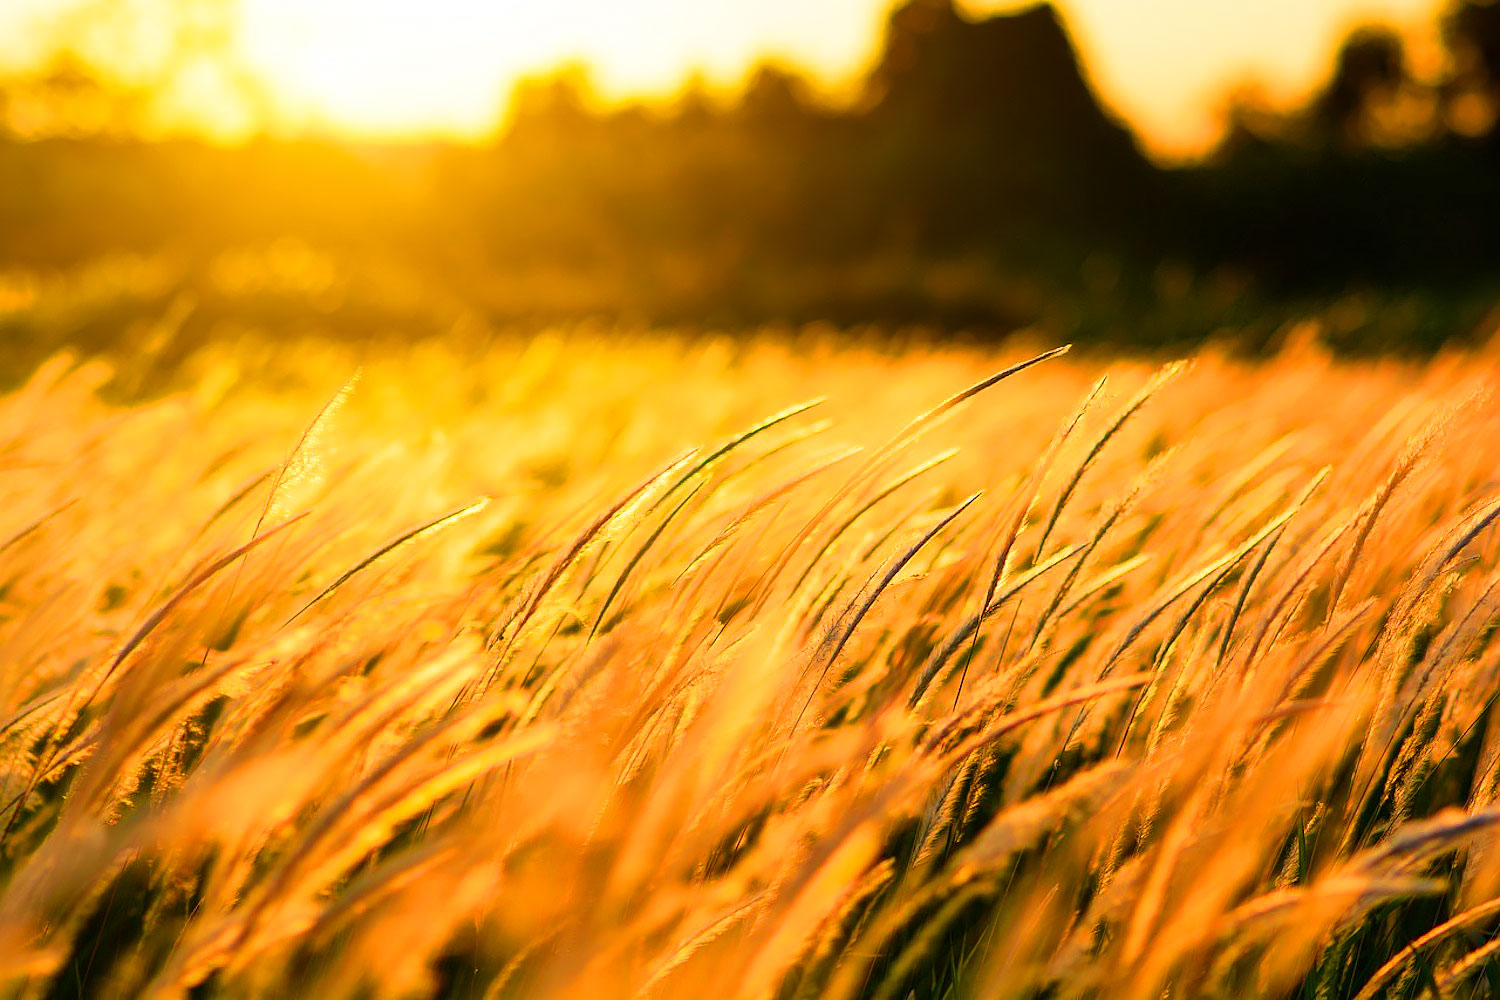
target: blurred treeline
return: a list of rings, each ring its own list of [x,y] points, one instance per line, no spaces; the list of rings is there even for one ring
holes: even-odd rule
[[[504,124],[489,143],[355,145],[330,139],[146,137],[134,126],[153,95],[111,85],[80,60],[63,58],[0,87],[0,269],[0,335],[16,340],[102,342],[119,335],[121,302],[206,335],[228,323],[366,334],[468,321],[491,324],[572,318],[735,327],[759,323],[928,324],[995,335],[1037,323],[1067,338],[1151,347],[1222,336],[1254,350],[1310,316],[1338,348],[1424,350],[1476,328],[1500,289],[1500,3],[1464,0],[1444,13],[1445,66],[1439,79],[1414,78],[1400,35],[1377,26],[1358,30],[1331,59],[1326,84],[1295,112],[1273,112],[1241,97],[1219,149],[1200,164],[1167,168],[1152,163],[1094,93],[1058,13],[1046,3],[1011,15],[971,18],[947,0],[908,0],[890,13],[882,52],[853,100],[830,106],[791,68],[762,65],[731,100],[691,84],[673,103],[603,106],[577,69],[518,86]],[[64,304],[62,293],[111,308]]]

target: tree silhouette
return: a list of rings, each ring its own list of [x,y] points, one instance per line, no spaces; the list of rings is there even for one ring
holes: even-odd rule
[[[1455,65],[1454,78],[1445,89],[1450,119],[1463,132],[1474,133],[1493,132],[1500,109],[1500,3],[1466,0],[1450,10],[1442,24],[1444,41],[1453,54]]]
[[[755,68],[750,75],[739,104],[740,113],[747,120],[771,128],[790,126],[807,116],[812,104],[810,89],[805,79],[793,71],[774,64],[762,63]]]
[[[1403,41],[1397,33],[1385,26],[1368,26],[1354,30],[1344,41],[1337,56],[1332,76],[1311,106],[1312,121],[1320,137],[1339,146],[1356,147],[1367,144],[1370,137],[1370,113],[1377,101],[1393,97],[1410,79]]]

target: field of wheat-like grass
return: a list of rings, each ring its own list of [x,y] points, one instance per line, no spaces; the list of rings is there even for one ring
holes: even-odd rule
[[[1340,365],[1303,350],[1251,367],[1208,356],[1180,366],[927,348],[898,356],[845,344],[602,339],[554,334],[465,355],[431,345],[363,359],[307,344],[287,359],[205,351],[164,395],[121,404],[103,367],[57,358],[0,401],[0,989],[5,997],[991,997],[1500,996],[1500,610],[1500,402],[1486,394],[1500,361],[1483,353],[1429,363]]]

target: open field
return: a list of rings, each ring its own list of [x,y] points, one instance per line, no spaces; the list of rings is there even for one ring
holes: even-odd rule
[[[1500,715],[1500,401],[1485,393],[1500,373],[1494,349],[1430,362],[1338,364],[1304,349],[1249,367],[1206,355],[1185,366],[1056,356],[988,382],[1027,357],[953,348],[895,356],[843,343],[597,338],[553,333],[464,355],[429,344],[381,354],[306,344],[195,355],[169,394],[125,405],[103,367],[56,358],[0,402],[0,967],[4,996],[882,997],[1500,996]]]

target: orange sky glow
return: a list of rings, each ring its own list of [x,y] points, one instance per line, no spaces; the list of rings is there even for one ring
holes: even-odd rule
[[[570,62],[587,63],[601,96],[614,99],[662,97],[675,91],[690,73],[700,73],[710,84],[731,87],[760,58],[799,64],[832,96],[849,88],[877,51],[887,0],[239,0],[241,57],[254,76],[266,83],[285,125],[321,127],[369,139],[420,136],[476,137],[492,130],[513,81]],[[1103,99],[1138,131],[1149,150],[1166,157],[1189,156],[1210,146],[1217,133],[1222,102],[1230,88],[1255,81],[1274,101],[1294,102],[1321,81],[1337,43],[1355,25],[1381,20],[1410,32],[1418,72],[1435,49],[1432,25],[1441,0],[1057,0]],[[0,60],[27,60],[27,26],[66,6],[69,0],[7,0],[0,10]],[[964,5],[973,13],[1005,10],[1019,3],[972,0]]]

